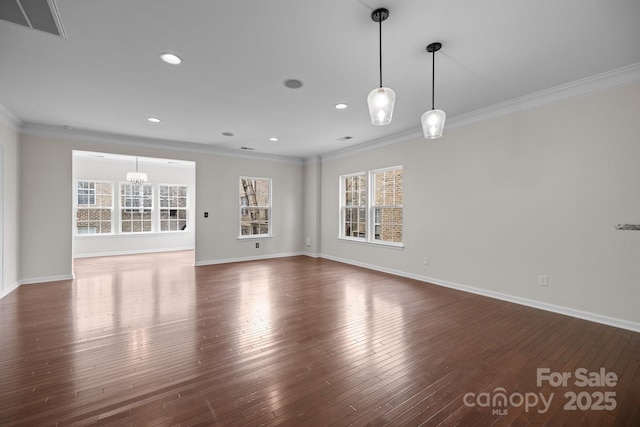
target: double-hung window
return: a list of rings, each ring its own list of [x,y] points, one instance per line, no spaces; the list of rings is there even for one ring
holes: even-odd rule
[[[271,179],[265,178],[240,177],[239,188],[239,206],[240,238],[263,237],[271,236]]]
[[[128,233],[151,232],[152,228],[153,188],[152,184],[141,184],[121,183],[120,188],[120,195],[121,202],[120,206],[121,216],[121,233]]]
[[[342,177],[342,208],[341,217],[342,233],[343,237],[366,239],[367,184],[365,173],[359,173]]]
[[[373,243],[382,243],[397,246],[402,246],[403,225],[403,172],[401,166],[393,167],[346,175],[340,177],[340,228],[339,237],[345,239],[356,240]]]
[[[76,181],[75,201],[76,219],[76,234],[107,234],[112,233],[113,205],[113,188],[112,183],[108,182],[92,181]]]
[[[370,178],[372,190],[371,205],[372,215],[372,236],[375,241],[398,243],[402,243],[403,223],[403,190],[402,190],[403,178],[402,167],[394,167],[370,172]]]
[[[160,228],[160,232],[185,230],[187,227],[187,186],[181,185],[159,185],[159,202]]]

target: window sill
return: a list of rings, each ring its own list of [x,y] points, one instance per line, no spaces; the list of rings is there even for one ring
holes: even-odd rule
[[[250,240],[254,240],[271,239],[275,236],[271,235],[253,235],[251,236],[238,236],[237,239],[239,241]]]
[[[404,249],[404,243],[399,243],[380,241],[369,241],[362,239],[348,238],[342,237],[338,237],[339,240],[347,242],[366,245],[375,246],[379,246],[402,250]]]
[[[123,238],[135,236],[137,237],[142,236],[159,236],[163,235],[184,234],[188,233],[191,230],[186,229],[184,230],[176,230],[157,232],[138,232],[116,233],[99,233],[77,234],[74,235],[74,238],[101,238],[105,237],[112,238]]]

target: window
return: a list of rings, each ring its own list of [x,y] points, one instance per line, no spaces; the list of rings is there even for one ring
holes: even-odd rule
[[[92,181],[78,181],[76,186],[77,190],[76,194],[77,206],[91,205],[95,205],[95,196],[96,190],[95,185],[96,183]]]
[[[122,183],[120,188],[121,202],[121,233],[146,232],[152,232],[152,184],[138,184]]]
[[[181,185],[159,185],[159,202],[160,228],[160,232],[184,230],[187,228],[187,186]]]
[[[262,237],[271,235],[271,179],[265,178],[258,178],[240,177],[239,194],[240,237]]]
[[[88,181],[77,181],[75,194],[76,226],[76,234],[107,234],[112,233],[113,203],[113,187],[110,182]]]
[[[342,217],[343,234],[345,237],[366,238],[366,204],[367,198],[366,177],[364,173],[343,177],[343,186]]]
[[[373,238],[377,241],[381,241],[398,243],[402,243],[402,221],[403,213],[402,200],[403,192],[402,190],[403,178],[402,168],[391,168],[371,172],[371,179],[373,198],[371,206],[373,213]]]
[[[339,237],[349,239],[400,246],[402,242],[403,226],[403,175],[402,166],[394,167],[347,175],[341,176],[340,227]]]

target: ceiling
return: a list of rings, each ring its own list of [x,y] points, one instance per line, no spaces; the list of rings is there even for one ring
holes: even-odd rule
[[[421,135],[420,115],[431,107],[431,56],[424,48],[434,40],[444,43],[435,58],[435,105],[447,112],[447,123],[474,111],[640,62],[640,2],[636,0],[487,0],[483,1],[375,0],[247,0],[225,1],[195,0],[112,0],[106,1],[58,0],[54,3],[67,38],[0,20],[0,104],[23,125],[36,124],[69,130],[79,130],[197,144],[215,149],[238,150],[245,146],[257,153],[304,158],[405,135]],[[382,24],[383,60],[383,84],[397,92],[392,124],[385,126],[371,125],[366,104],[367,93],[378,86],[378,26],[369,15],[377,7],[388,7],[391,16]],[[165,51],[179,55],[184,61],[176,66],[165,64],[158,56]],[[282,83],[289,78],[304,82],[300,89],[289,89]],[[347,110],[335,110],[335,103],[348,103]],[[161,118],[161,123],[149,123],[148,117]]]

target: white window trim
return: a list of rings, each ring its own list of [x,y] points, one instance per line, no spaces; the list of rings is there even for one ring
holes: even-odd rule
[[[171,233],[183,233],[190,230],[190,221],[189,214],[190,210],[189,199],[189,186],[185,184],[174,184],[159,183],[157,186],[157,191],[154,193],[157,193],[157,232],[162,234]],[[185,187],[187,191],[186,200],[186,207],[179,207],[175,209],[186,211],[186,228],[183,230],[161,230],[161,222],[162,224],[161,211],[164,209],[171,209],[171,207],[165,208],[161,207],[161,187]]]
[[[339,207],[339,233],[338,238],[357,242],[367,242],[366,238],[361,237],[345,236],[345,225],[346,209],[346,200],[344,200],[346,189],[345,183],[347,178],[359,176],[364,176],[366,179],[366,172],[360,172],[352,173],[340,176]],[[367,206],[362,206],[368,214]],[[365,230],[365,234],[367,235],[369,231]],[[367,179],[364,180],[369,185]],[[367,189],[367,198],[368,196],[368,187]]]
[[[367,223],[368,227],[367,239],[370,243],[398,247],[404,247],[403,242],[393,242],[375,239],[375,216],[374,212],[376,208],[383,208],[388,207],[392,208],[397,207],[403,208],[403,205],[375,205],[375,193],[373,190],[375,186],[375,175],[378,173],[383,173],[387,171],[403,170],[402,164],[396,166],[377,169],[368,171],[368,185],[367,190],[368,210],[368,215],[369,215]],[[404,217],[403,219],[403,237],[404,235]]]
[[[154,219],[156,215],[155,199],[156,195],[155,184],[145,183],[139,185],[150,185],[152,189],[151,198],[151,206],[147,208],[151,210],[151,230],[149,231],[126,232],[122,230],[123,223],[122,216],[122,211],[128,208],[122,204],[122,189],[123,185],[134,185],[127,181],[120,181],[118,184],[118,220],[118,234],[127,236],[134,235],[147,235],[153,233],[157,233],[157,230],[154,229]],[[139,209],[148,209],[143,206],[142,208],[136,208]]]
[[[75,180],[76,185],[75,187],[76,191],[75,198],[75,202],[77,207],[81,206],[86,208],[90,208],[95,205],[96,197],[96,189],[95,187],[96,181],[90,180],[81,180]],[[88,193],[82,195],[89,197],[89,201],[92,195],[93,197],[93,203],[89,203],[83,204],[77,203],[80,196],[79,191],[80,190],[79,185],[81,182],[84,183],[93,184],[93,188],[83,188],[83,190],[93,190]]]
[[[112,181],[91,179],[75,179],[72,191],[74,203],[73,208],[73,236],[81,238],[104,236],[111,236],[115,235],[115,222],[116,218],[115,205],[115,194],[114,184]],[[109,208],[111,211],[111,233],[78,233],[77,214],[78,209],[103,209],[107,208],[106,206],[93,208],[86,205],[78,205],[78,197],[77,190],[78,182],[89,182],[106,184],[110,184],[111,188],[111,194],[112,202]],[[93,197],[97,197],[96,193]]]
[[[386,206],[374,206],[375,195],[372,190],[374,187],[374,177],[376,173],[394,170],[403,170],[402,165],[370,170],[366,172],[359,172],[342,175],[340,176],[339,197],[339,210],[338,214],[339,218],[339,222],[338,239],[367,245],[382,246],[390,247],[400,249],[404,249],[404,242],[393,242],[382,240],[376,240],[374,237],[375,233],[374,214],[374,209]],[[366,238],[345,236],[344,223],[346,206],[343,200],[345,192],[345,178],[366,175],[367,189],[367,204],[365,208],[367,213],[366,226]],[[403,205],[393,205],[389,207],[403,207]],[[403,219],[403,237],[404,235],[404,217]]]
[[[84,179],[74,179],[72,188],[73,212],[73,234],[74,238],[87,239],[91,238],[114,237],[122,236],[125,237],[134,235],[138,236],[165,235],[168,233],[184,233],[190,231],[191,227],[191,208],[190,197],[191,187],[187,184],[145,183],[145,185],[151,185],[152,189],[151,203],[152,227],[151,231],[135,232],[122,232],[122,209],[126,209],[122,204],[121,189],[123,185],[127,185],[132,184],[128,181],[121,181],[90,179],[82,178]],[[97,208],[89,208],[85,205],[78,205],[77,192],[77,182],[88,182],[108,184],[111,186],[112,198],[112,203],[110,207],[111,213],[111,233],[92,233],[82,234],[77,232],[77,209],[99,209]],[[187,228],[184,230],[176,230],[160,231],[160,186],[182,186],[187,188],[187,207],[183,209],[187,210]]]
[[[251,240],[272,238],[273,222],[272,214],[273,182],[272,178],[244,176],[240,176],[237,182],[238,188],[237,198],[238,208],[236,213],[238,220],[238,235],[237,240]],[[257,206],[260,208],[264,208],[268,209],[268,216],[269,220],[268,225],[268,234],[242,235],[242,216],[241,209],[251,207],[249,206],[243,206],[240,201],[241,200],[239,191],[242,179],[253,180],[265,180],[269,182],[269,189],[268,206]]]

